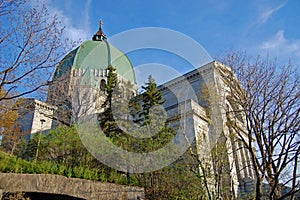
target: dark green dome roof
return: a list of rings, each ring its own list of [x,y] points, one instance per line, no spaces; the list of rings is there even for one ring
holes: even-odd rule
[[[84,42],[78,47],[74,50],[69,53],[60,63],[56,70],[54,75],[54,79],[61,77],[63,74],[72,69],[106,69],[110,65],[116,68],[116,72],[120,75],[134,83],[136,83],[136,79],[133,67],[130,61],[126,55],[118,49],[109,43],[105,40],[99,41],[93,41],[89,40]]]

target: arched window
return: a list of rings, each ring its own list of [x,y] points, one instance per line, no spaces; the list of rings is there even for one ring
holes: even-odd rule
[[[106,82],[103,78],[100,83],[100,89],[101,91],[105,91],[106,89]]]

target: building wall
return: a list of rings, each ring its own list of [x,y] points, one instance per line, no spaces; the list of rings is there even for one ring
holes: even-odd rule
[[[199,156],[204,159],[211,156],[207,151],[212,150],[214,146],[220,142],[224,141],[226,146],[227,152],[226,158],[228,163],[227,170],[229,171],[227,184],[231,184],[232,190],[237,197],[240,185],[243,185],[244,179],[255,179],[249,152],[238,138],[232,138],[232,129],[228,126],[227,121],[228,107],[233,107],[227,98],[228,94],[228,87],[223,79],[225,73],[232,73],[229,68],[218,62],[212,62],[168,82],[159,87],[166,101],[165,107],[167,111],[169,120],[171,120],[174,127],[180,127],[181,132],[184,128],[179,126],[181,117],[174,118],[172,112],[186,117],[185,125],[190,133],[195,135],[196,141],[201,141],[203,143],[197,142]],[[241,121],[240,125],[244,126],[245,121]],[[177,120],[172,121],[172,117]],[[179,110],[181,107],[181,113]]]
[[[46,131],[52,129],[53,117],[54,113],[57,108],[54,106],[48,105],[48,104],[35,99],[24,99],[20,105],[19,113],[19,117],[18,121],[22,126],[21,130],[26,134],[28,139],[32,138],[34,134],[39,132],[42,131]]]
[[[55,114],[59,119],[58,121],[64,124],[71,124],[77,121],[80,117],[89,115],[94,113],[98,113],[102,111],[101,105],[102,105],[106,98],[105,87],[107,80],[108,70],[104,69],[103,70],[95,69],[73,69],[64,75],[59,77],[57,80],[53,80],[48,92],[48,96],[47,103],[57,106],[59,108]],[[122,76],[118,75],[119,85],[123,97],[129,99],[136,95],[137,95],[137,85],[134,83],[132,83]]]

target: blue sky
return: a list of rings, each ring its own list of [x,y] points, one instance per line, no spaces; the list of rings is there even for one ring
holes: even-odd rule
[[[250,1],[230,0],[224,1],[214,0],[182,1],[160,0],[143,1],[135,0],[118,1],[80,0],[49,0],[45,3],[49,6],[49,11],[53,14],[57,14],[66,27],[66,35],[76,40],[80,39],[84,40],[91,39],[92,35],[98,30],[98,20],[102,19],[104,23],[103,31],[109,37],[129,29],[147,27],[161,27],[178,31],[192,38],[200,44],[213,57],[219,56],[230,50],[245,50],[248,54],[253,56],[269,54],[271,58],[276,58],[281,63],[287,63],[290,61],[296,65],[300,65],[300,1],[296,0],[254,0]],[[186,62],[177,58],[168,59],[171,57],[165,52],[159,52],[148,50],[143,52],[130,53],[129,56],[134,66],[147,65],[147,63],[158,63],[162,65],[170,66],[175,69],[176,73],[181,73],[190,70]]]

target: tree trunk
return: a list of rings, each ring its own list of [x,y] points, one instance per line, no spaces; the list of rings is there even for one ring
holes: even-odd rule
[[[255,199],[257,200],[261,200],[262,198],[262,181],[259,177],[256,182],[256,195]]]

